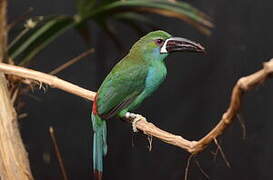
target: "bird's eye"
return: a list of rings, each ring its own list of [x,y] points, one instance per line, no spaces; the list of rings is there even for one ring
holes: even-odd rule
[[[164,41],[163,39],[156,39],[156,44],[159,46],[163,45]]]

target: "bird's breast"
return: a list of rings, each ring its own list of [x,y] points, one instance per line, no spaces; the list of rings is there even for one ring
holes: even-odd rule
[[[148,71],[147,77],[145,83],[145,92],[148,96],[149,95],[155,91],[163,81],[165,78],[167,73],[166,68],[164,64],[158,64],[160,65],[150,67]]]

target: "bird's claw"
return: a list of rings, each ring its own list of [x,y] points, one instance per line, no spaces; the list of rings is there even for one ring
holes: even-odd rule
[[[137,122],[144,119],[145,120],[147,119],[145,118],[141,115],[140,114],[136,114],[128,112],[125,114],[126,119],[127,118],[129,118],[133,119],[132,124],[133,132],[138,132],[136,125]]]

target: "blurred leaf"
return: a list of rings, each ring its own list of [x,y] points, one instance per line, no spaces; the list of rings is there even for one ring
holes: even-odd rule
[[[143,36],[145,33],[145,32],[142,27],[137,23],[141,23],[139,24],[144,25],[151,27],[152,29],[156,29],[156,25],[148,18],[143,15],[131,12],[126,12],[124,13],[120,13],[113,16],[113,18],[129,26],[130,27],[137,32],[139,36]]]
[[[152,13],[154,13],[169,17],[173,17],[179,19],[180,19],[192,25],[198,29],[198,30],[204,34],[209,35],[211,34],[209,33],[211,33],[209,28],[193,20],[187,16],[182,15],[175,12],[167,11],[169,10],[160,9],[144,8],[140,9],[142,10],[137,10],[141,12],[142,11]]]
[[[81,18],[83,18],[88,15],[90,11],[94,10],[93,8],[96,3],[96,0],[76,0],[76,5],[78,13]]]
[[[88,24],[88,23],[89,22],[85,21],[81,23],[80,23],[75,26],[75,28],[80,35],[87,45],[88,46],[90,46],[90,41],[91,39],[90,34],[90,30]]]
[[[182,8],[194,14],[196,14],[206,19],[211,21],[212,20],[209,16],[204,13],[200,11],[196,8],[195,8],[189,4],[185,2],[177,1],[174,3],[167,3],[168,5],[176,7]]]
[[[70,17],[66,16],[53,16],[55,17],[50,17],[44,18],[44,20],[40,22],[35,22],[35,21],[32,23],[37,23],[34,27],[26,27],[25,32],[27,28],[27,32],[25,33],[19,38],[9,47],[8,52],[10,57],[17,63],[21,65],[25,65],[26,64],[37,54],[44,48],[52,41],[62,33],[66,31],[65,30],[74,25],[74,19]]]
[[[126,20],[140,22],[146,25],[154,26],[155,24],[152,22],[153,21],[143,15],[132,12],[126,12],[124,13],[118,13],[113,16],[115,18],[113,19],[122,20]]]
[[[107,22],[102,22],[101,21],[100,26],[108,35],[112,40],[120,52],[122,51],[122,48],[123,50],[122,44],[118,38],[117,34],[118,35],[117,31],[116,33],[115,30],[111,25],[106,23]]]
[[[125,12],[132,12],[143,13],[143,12],[160,14],[164,16],[173,17],[183,20],[193,25],[197,28],[202,32],[209,35],[210,30],[208,29],[214,27],[210,19],[200,11],[194,8],[188,4],[184,2],[177,2],[161,1],[157,0],[153,1],[135,0],[131,0],[129,1],[117,1],[101,6],[94,11],[90,12],[86,18],[105,18],[111,16],[116,13]]]
[[[214,27],[213,23],[211,22],[212,20],[209,16],[204,13],[193,7],[189,4],[184,2],[178,2],[178,1],[174,3],[166,3],[165,1],[165,4],[170,5],[168,6],[173,7],[173,11],[176,12],[186,13],[184,14],[190,17],[197,22],[199,22],[204,25],[211,28]],[[183,12],[181,11],[183,8]]]

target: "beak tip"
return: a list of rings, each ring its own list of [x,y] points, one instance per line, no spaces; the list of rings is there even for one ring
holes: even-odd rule
[[[205,55],[207,55],[207,51],[206,51],[205,47],[200,44],[198,44],[198,46],[199,52]]]
[[[207,49],[202,49],[201,51],[204,55],[208,55],[207,51],[205,50]]]

